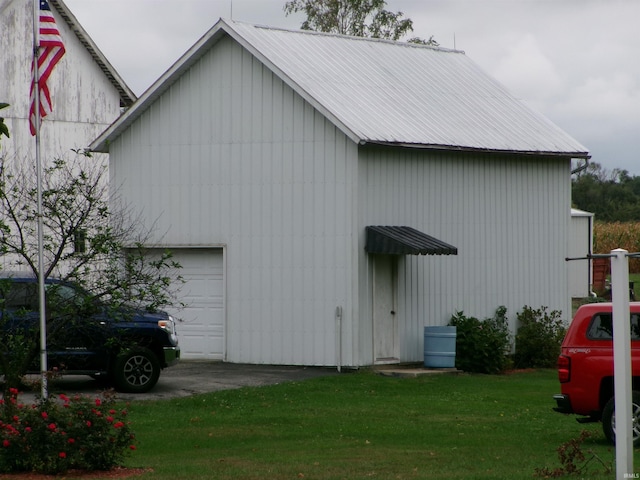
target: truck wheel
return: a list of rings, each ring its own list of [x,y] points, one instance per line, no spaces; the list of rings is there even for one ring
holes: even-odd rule
[[[113,372],[113,376],[116,389],[122,392],[133,393],[143,393],[148,391],[154,387],[159,378],[161,368],[158,360],[153,352],[145,348],[138,348],[127,352],[118,356],[115,362]]]
[[[615,444],[615,400],[613,396],[607,403],[603,409],[602,418],[603,431],[607,439],[613,444]],[[634,447],[640,447],[640,392],[634,391],[632,393],[632,435]]]

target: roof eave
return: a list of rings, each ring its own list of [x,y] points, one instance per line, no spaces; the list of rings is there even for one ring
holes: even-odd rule
[[[327,109],[311,95],[302,88],[273,63],[253,45],[233,29],[233,25],[221,18],[218,22],[171,66],[138,100],[135,104],[99,136],[90,146],[91,151],[108,153],[109,143],[130,126],[147,107],[150,103],[161,95],[214,44],[224,35],[228,35],[262,62],[297,93],[325,116],[356,144],[361,142],[361,137],[348,127],[335,115]]]
[[[90,145],[90,151],[108,153],[109,143],[119,136],[125,130],[159,97],[189,68],[214,44],[226,33],[224,20],[221,19],[210,29],[190,48],[144,92],[131,108],[120,117],[98,137]]]
[[[136,101],[137,97],[118,73],[81,25],[75,16],[62,0],[50,0],[50,4],[52,4],[60,16],[61,16],[93,58],[113,86],[116,88],[120,95],[120,101],[121,107],[128,107]]]
[[[513,154],[529,156],[560,157],[582,159],[590,159],[591,157],[588,151],[542,151],[511,149],[498,149],[452,145],[429,144],[383,141],[373,140],[360,140],[360,146],[373,145],[428,150],[473,153],[508,154]]]

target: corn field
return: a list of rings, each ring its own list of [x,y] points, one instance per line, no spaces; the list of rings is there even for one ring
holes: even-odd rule
[[[594,224],[593,253],[609,253],[612,249],[621,248],[633,252],[640,252],[640,222],[615,222],[609,223],[596,221]],[[640,259],[629,258],[629,267],[630,273],[640,273]]]

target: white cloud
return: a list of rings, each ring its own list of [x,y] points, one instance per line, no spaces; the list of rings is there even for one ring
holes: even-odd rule
[[[640,87],[637,77],[632,77],[629,73],[621,72],[614,72],[606,74],[602,76],[586,78],[583,83],[571,89],[566,99],[558,108],[578,116],[587,117],[595,121],[599,119],[601,129],[607,121],[613,121],[623,123],[637,122],[640,115]]]
[[[527,33],[515,39],[511,45],[506,49],[506,54],[500,60],[493,74],[498,80],[514,89],[523,97],[533,101],[545,100],[558,94],[563,87],[563,82],[554,65],[542,50],[540,45],[533,34]]]

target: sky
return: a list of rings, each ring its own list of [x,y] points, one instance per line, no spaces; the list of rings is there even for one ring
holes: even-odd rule
[[[592,155],[591,161],[601,164],[607,171],[626,170],[632,175],[640,176],[640,6],[640,0],[387,0],[387,10],[402,13],[413,21],[414,30],[411,36],[434,37],[442,47],[461,50],[485,71],[504,85],[512,94],[547,117],[585,146]],[[283,9],[286,0],[64,0],[84,28],[133,91],[139,96],[220,18],[292,29],[297,29],[305,18],[302,14],[286,16]]]

